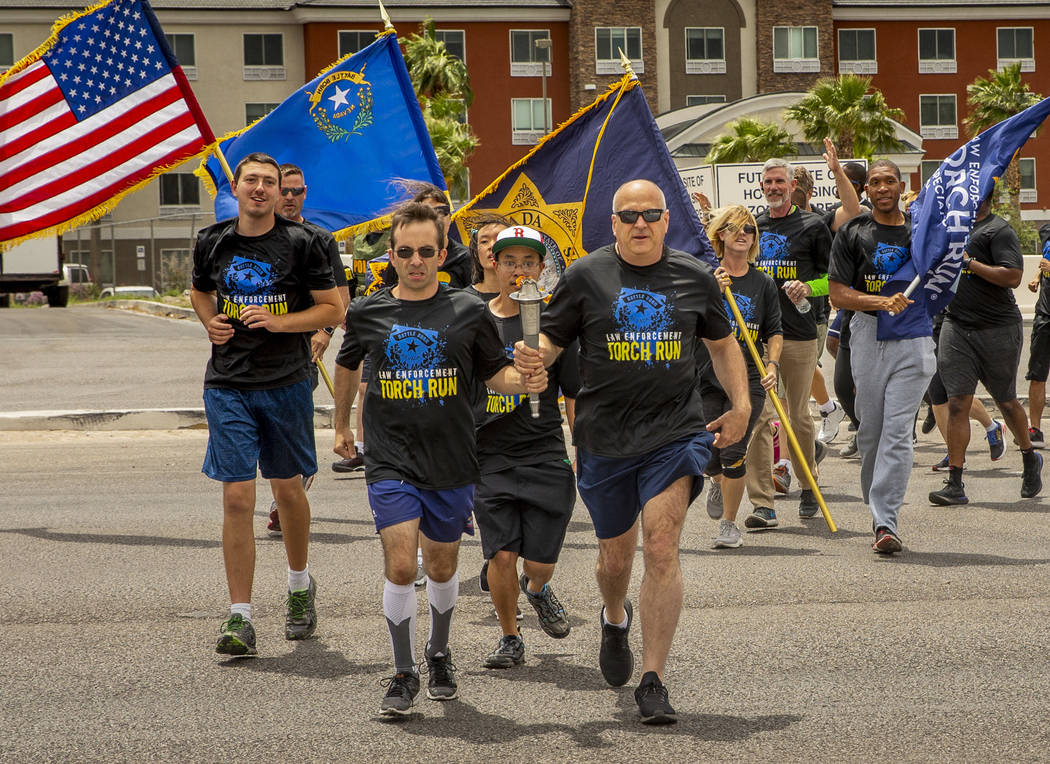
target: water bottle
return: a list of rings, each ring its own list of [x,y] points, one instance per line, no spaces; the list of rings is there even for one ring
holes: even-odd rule
[[[808,313],[811,309],[811,305],[807,297],[802,296],[797,300],[792,300],[792,302],[800,314]]]

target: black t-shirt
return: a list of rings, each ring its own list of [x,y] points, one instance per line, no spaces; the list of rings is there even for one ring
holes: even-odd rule
[[[771,218],[767,211],[758,216],[757,222],[760,233],[760,251],[755,265],[772,277],[778,289],[781,309],[784,340],[800,341],[817,339],[816,322],[825,320],[821,298],[810,298],[812,310],[804,314],[800,313],[781,287],[791,279],[806,282],[821,278],[827,273],[831,246],[831,234],[820,215],[794,208],[788,215],[780,218]]]
[[[1046,317],[1050,317],[1050,290],[1048,290],[1048,284],[1050,284],[1050,273],[1039,272],[1039,292],[1035,308],[1036,313]],[[1050,260],[1050,223],[1042,225],[1039,230],[1040,242],[1040,250],[1042,258]]]
[[[558,404],[559,390],[567,397],[575,398],[580,390],[576,344],[566,350],[548,371],[549,381],[548,387],[540,396],[540,417],[532,419],[529,395],[505,395],[480,386],[481,398],[476,416],[478,425],[478,456],[482,475],[517,466],[542,463],[566,457],[561,411]],[[492,315],[508,357],[512,359],[514,344],[523,338],[520,317],[504,318]]]
[[[473,267],[468,248],[458,241],[451,239],[446,239],[446,258],[438,273],[439,282],[444,283],[453,288],[462,289],[472,286],[473,278]],[[383,280],[382,286],[392,287],[398,283],[398,277],[393,265],[388,262],[382,274]],[[377,258],[376,261],[389,260],[389,256],[385,254]]]
[[[205,375],[205,388],[268,389],[285,386],[309,378],[310,346],[305,333],[272,333],[264,329],[247,329],[239,319],[241,308],[248,305],[262,305],[278,315],[304,310],[314,305],[310,291],[333,289],[335,284],[323,241],[315,231],[276,215],[274,227],[260,237],[245,237],[235,232],[236,219],[219,222],[200,231],[194,245],[192,285],[199,291],[216,293],[219,312],[228,315],[235,334],[226,344],[214,345]]]
[[[885,284],[910,258],[911,223],[906,215],[904,225],[885,225],[878,222],[870,215],[861,215],[852,219],[839,228],[833,244],[829,279],[869,295],[880,295]],[[865,311],[871,315],[877,315],[877,311]]]
[[[1021,317],[1012,289],[1008,287],[997,286],[972,272],[969,268],[962,268],[955,297],[946,308],[947,318],[959,325],[969,328],[981,328],[1016,324]],[[993,213],[973,225],[966,247],[966,253],[972,258],[987,265],[1023,269],[1023,260],[1018,236],[1006,221]]]
[[[752,266],[744,276],[732,276],[731,290],[748,332],[761,355],[765,344],[771,336],[782,334],[780,305],[775,284],[767,274]],[[729,306],[725,300],[727,315],[747,365],[749,383],[754,384],[765,374],[756,366],[746,345],[741,331]],[[720,387],[711,365],[707,363],[704,370],[704,383]]]
[[[474,379],[487,380],[510,363],[487,306],[467,291],[439,286],[436,296],[420,301],[399,300],[388,288],[352,302],[347,314],[347,328],[335,363],[354,370],[367,354],[372,372],[364,404],[364,427],[369,442],[365,455],[366,481],[401,480],[423,489],[440,490],[476,483],[478,472],[473,404]]]
[[[648,453],[666,444],[701,431],[705,425],[696,378],[695,338],[718,340],[730,335],[731,328],[711,269],[689,254],[665,248],[661,261],[649,266],[631,266],[616,253],[615,245],[607,245],[574,262],[561,277],[542,320],[542,331],[558,346],[565,347],[579,339],[581,388],[576,404],[575,444],[593,453],[609,457],[628,457]]]
[[[478,289],[478,285],[474,284],[469,287],[470,292],[471,291],[479,297],[487,304],[499,294],[499,292],[483,292]]]
[[[304,219],[302,224],[309,229],[317,233],[325,248],[328,261],[332,270],[336,287],[348,287],[348,282],[344,266],[338,248],[338,244],[330,232],[319,226],[309,221]]]

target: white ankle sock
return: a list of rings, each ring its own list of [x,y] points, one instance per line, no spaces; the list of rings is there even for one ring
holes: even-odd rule
[[[994,419],[991,424],[986,428],[986,433],[990,433],[998,429],[999,425]]]
[[[829,414],[835,409],[836,405],[833,400],[829,399],[825,404],[820,405],[819,409],[822,414]]]
[[[250,621],[252,614],[252,607],[250,603],[232,603],[230,609],[231,616],[239,614],[246,620]]]
[[[295,571],[289,568],[288,571],[288,592],[303,591],[309,589],[309,565],[307,564],[303,571]]]
[[[602,620],[603,624],[609,625],[618,628],[625,628],[628,624],[628,619],[625,613],[624,620],[620,623],[613,623],[607,618],[605,609],[603,606],[602,613]]]

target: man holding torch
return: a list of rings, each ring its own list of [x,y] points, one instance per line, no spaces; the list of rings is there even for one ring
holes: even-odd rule
[[[622,686],[631,678],[635,662],[627,640],[634,616],[626,596],[640,529],[646,566],[640,597],[643,638],[642,675],[635,697],[643,724],[667,724],[677,720],[662,678],[682,605],[682,580],[678,557],[680,534],[690,502],[698,495],[712,444],[724,447],[742,438],[751,411],[745,366],[711,269],[690,255],[664,247],[669,218],[663,191],[649,180],[633,180],[620,187],[613,197],[612,228],[616,243],[595,250],[569,267],[555,289],[542,325],[538,350],[517,342],[514,363],[523,374],[536,373],[552,363],[572,341],[579,339],[581,386],[574,429],[578,463],[578,489],[592,517],[599,542],[597,577],[603,601],[599,662],[604,677],[611,686]],[[731,409],[705,427],[696,375],[696,343],[701,339],[707,348],[717,377],[733,404]]]

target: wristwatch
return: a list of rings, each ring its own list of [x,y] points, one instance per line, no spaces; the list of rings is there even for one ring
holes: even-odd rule
[[[323,327],[322,330],[323,331],[330,336],[334,335],[335,328],[333,327]]]

